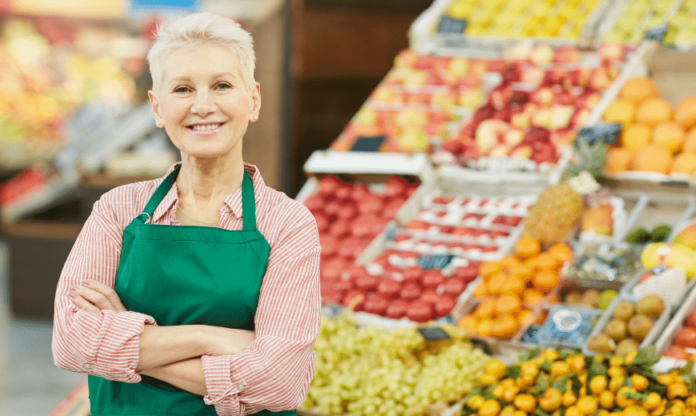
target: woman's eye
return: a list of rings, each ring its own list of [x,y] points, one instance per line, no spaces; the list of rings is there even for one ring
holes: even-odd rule
[[[183,93],[188,92],[188,88],[186,87],[177,87],[174,91],[174,92],[179,93]]]
[[[220,89],[227,89],[231,88],[231,85],[226,83],[221,83],[216,86]]]

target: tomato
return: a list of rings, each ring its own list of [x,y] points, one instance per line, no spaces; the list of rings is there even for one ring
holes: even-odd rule
[[[456,269],[454,276],[460,279],[465,283],[468,283],[476,279],[479,273],[479,266],[474,264],[470,264]]]
[[[420,282],[424,272],[423,268],[419,266],[411,266],[403,269],[403,274],[404,282]]]
[[[375,194],[371,194],[364,197],[363,199],[357,201],[356,200],[359,212],[363,214],[372,213],[379,213],[383,206],[383,201],[381,197]]]
[[[436,304],[440,299],[440,295],[433,289],[428,289],[423,292],[419,298],[420,301],[428,303],[432,305]]]
[[[410,320],[416,322],[426,322],[433,319],[434,315],[433,309],[431,305],[425,302],[419,301],[414,301],[408,308],[406,312],[406,317]]]
[[[377,287],[377,293],[387,298],[394,298],[398,296],[401,290],[401,285],[398,281],[391,278],[382,278]]]
[[[419,284],[412,282],[408,282],[410,283],[405,283],[400,292],[400,297],[405,300],[414,300],[420,298],[422,290]]]
[[[393,199],[388,202],[384,207],[382,211],[382,215],[386,218],[390,219],[395,217],[397,213],[403,205],[403,201],[398,199]]]
[[[337,239],[334,235],[327,234],[320,235],[321,252],[322,256],[330,257],[336,254],[338,249]]]
[[[326,216],[320,213],[318,213],[314,215],[317,226],[318,232],[322,233],[326,232],[329,228],[330,223]]]
[[[358,185],[354,185],[351,194],[351,198],[355,201],[359,201],[361,200],[371,193],[367,185],[363,184],[356,184]]]
[[[319,181],[319,194],[324,195],[333,195],[335,191],[342,183],[336,176],[328,175],[324,177]]]
[[[366,292],[370,292],[376,289],[380,279],[378,277],[368,274],[358,277],[355,281],[355,287],[359,290]]]
[[[445,278],[442,274],[440,270],[436,269],[431,269],[424,273],[421,279],[422,285],[426,288],[435,289],[441,284],[445,282]]]
[[[333,280],[337,280],[346,267],[346,262],[342,259],[338,258],[325,263],[321,268],[321,275],[322,279]]]
[[[332,284],[332,288],[337,292],[346,293],[354,288],[354,282],[351,280],[338,279]]]
[[[338,238],[345,237],[351,233],[351,227],[350,223],[346,221],[338,220],[334,221],[330,228],[328,225],[328,219],[327,224],[328,232]]]
[[[386,312],[386,316],[392,319],[400,319],[405,315],[408,308],[408,303],[401,299],[396,299],[390,303],[387,307]]]
[[[304,203],[309,210],[316,215],[317,212],[321,212],[326,202],[322,196],[318,194],[316,194],[307,198]]]
[[[367,298],[364,305],[364,312],[371,313],[384,316],[389,305],[389,301],[378,295],[374,295]]]
[[[351,261],[355,258],[361,254],[364,242],[363,239],[356,237],[352,237],[344,239],[338,248],[338,254],[342,257],[346,259]]]
[[[443,293],[447,295],[456,297],[460,295],[464,291],[466,287],[466,283],[465,283],[460,279],[455,277],[447,278],[443,286]]]
[[[355,217],[357,213],[357,209],[351,204],[345,204],[338,210],[336,214],[338,219],[343,220],[349,220]]]
[[[339,186],[337,186],[334,192],[334,195],[337,200],[343,201],[350,198],[352,194],[353,189],[353,185],[341,183]]]
[[[434,308],[436,317],[443,317],[449,315],[452,311],[456,305],[456,298],[449,296],[441,296],[438,301],[434,303]]]
[[[343,205],[341,202],[336,201],[332,201],[325,204],[324,208],[324,212],[329,220],[332,220],[336,218],[339,210],[341,209]]]
[[[394,176],[387,179],[384,185],[384,195],[387,197],[393,197],[401,195],[406,191],[407,187],[407,182],[401,177]]]

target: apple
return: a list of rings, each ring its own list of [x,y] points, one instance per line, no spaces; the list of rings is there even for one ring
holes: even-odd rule
[[[363,308],[364,312],[379,315],[385,315],[389,302],[388,300],[378,295],[372,295],[374,296],[369,296],[366,300]]]
[[[601,99],[602,95],[598,92],[594,90],[587,90],[579,96],[576,100],[575,106],[590,109],[594,108],[598,104]]]
[[[476,131],[475,140],[481,153],[486,153],[497,144],[503,141],[506,133],[509,129],[508,123],[498,120],[493,119],[491,120],[485,120],[480,123]]]
[[[320,234],[321,233],[326,232],[329,228],[330,223],[329,222],[325,215],[318,213],[314,215],[317,226],[317,228]]]
[[[382,103],[391,103],[393,100],[393,96],[394,94],[392,88],[389,86],[386,85],[382,86],[378,86],[373,92],[370,96],[370,100]]]
[[[508,66],[508,63],[506,59],[498,58],[493,58],[486,61],[487,65],[486,72],[488,72],[499,73],[503,71],[506,66]]]
[[[675,336],[674,341],[675,345],[687,348],[696,348],[696,329],[689,327],[685,327],[680,329]]]
[[[572,63],[580,61],[580,51],[576,47],[570,46],[560,46],[554,51],[553,62],[560,63]]]
[[[552,107],[552,113],[550,122],[548,127],[553,130],[558,129],[562,129],[568,127],[573,116],[575,111],[575,107],[571,105],[556,105]]]
[[[476,111],[471,119],[475,122],[481,122],[488,119],[492,118],[495,114],[496,110],[492,105],[488,104],[483,106]]]
[[[358,211],[363,215],[371,213],[375,214],[381,211],[383,200],[381,196],[374,194],[369,194],[362,199],[357,201]],[[327,206],[328,209],[328,203]]]
[[[501,72],[502,82],[500,84],[506,86],[512,83],[520,82],[522,80],[523,70],[517,65],[513,63],[503,68]]]
[[[546,75],[546,71],[542,68],[534,66],[535,67],[524,68],[521,72],[520,78],[520,82],[536,87],[542,84],[544,80]]]
[[[551,87],[557,85],[562,85],[567,76],[567,72],[564,68],[560,67],[554,67],[551,69],[546,71],[543,79],[542,84],[548,87]]]
[[[465,146],[463,141],[458,138],[452,138],[445,141],[443,145],[444,150],[454,154],[459,154],[463,152]]]
[[[410,49],[404,49],[398,53],[394,60],[394,68],[413,68],[418,60],[418,54]]]
[[[489,100],[490,104],[494,109],[499,110],[507,107],[510,99],[512,95],[512,90],[506,86],[500,86],[495,88],[491,91]]]
[[[536,113],[532,116],[531,121],[532,126],[537,127],[545,128],[546,129],[550,129],[551,127],[553,116],[553,110],[550,108],[543,108]]]
[[[479,87],[483,85],[483,80],[479,74],[473,73],[467,73],[459,78],[457,84],[465,87],[472,88]]]
[[[436,317],[443,317],[449,315],[452,311],[456,305],[456,298],[449,296],[441,296],[434,304],[434,309]]]
[[[613,75],[613,71],[605,66],[601,66],[593,69],[589,79],[588,85],[593,89],[602,90],[608,89],[611,85],[616,75]]]
[[[428,72],[413,69],[406,73],[402,83],[406,86],[420,86],[425,85],[428,76]]]
[[[522,159],[527,160],[531,159],[533,152],[532,148],[528,145],[518,145],[511,150],[509,154],[510,157],[516,159]]]
[[[418,219],[413,219],[407,224],[406,228],[413,230],[426,230],[429,226],[430,225],[426,222]]]
[[[321,296],[321,300],[322,306],[334,304],[336,304],[340,305],[343,298],[343,294],[340,292],[330,291],[332,292],[322,293]]]
[[[358,184],[353,187],[351,194],[351,198],[355,201],[359,201],[371,193],[367,185],[363,184]]]
[[[334,192],[338,187],[342,185],[342,182],[336,177],[332,175],[328,175],[319,180],[319,187],[318,194],[326,198],[329,197],[333,197]]]
[[[663,356],[677,359],[687,361],[690,359],[690,355],[681,347],[673,345],[665,349],[662,353]]]
[[[478,275],[479,271],[479,266],[471,263],[470,264],[456,269],[454,277],[460,279],[467,284],[476,279]]]
[[[322,256],[330,257],[337,254],[338,244],[337,238],[332,235],[324,233],[325,234],[320,234],[320,243],[322,248],[321,250]]]
[[[528,129],[525,137],[525,141],[532,142],[550,142],[550,132],[548,129],[541,127],[533,126]]]
[[[354,289],[354,284],[352,280],[346,279],[337,279],[339,280],[331,281],[333,280],[328,280],[329,282],[333,282],[331,285],[332,289],[336,291],[336,292],[345,293]]]
[[[397,280],[390,278],[382,278],[376,288],[377,293],[386,298],[394,298],[398,297],[401,290],[401,284]]]
[[[408,300],[413,300],[418,299],[421,295],[422,290],[420,285],[414,282],[405,282],[401,289],[400,294],[401,299]]]
[[[458,100],[458,104],[459,106],[473,110],[479,107],[485,100],[485,96],[483,91],[479,88],[472,88],[464,91],[460,93]]]
[[[685,323],[689,327],[696,329],[696,309],[694,309],[687,315]]]
[[[355,287],[359,290],[368,293],[374,291],[379,283],[380,279],[376,276],[371,275],[367,273],[361,276],[360,276],[355,279]]]
[[[591,70],[587,68],[577,68],[569,70],[566,78],[564,80],[564,88],[579,87],[586,87],[588,83],[591,74]]]
[[[469,72],[470,66],[470,62],[467,58],[463,57],[453,57],[450,61],[447,69],[449,74],[451,74],[457,77],[460,77],[464,75]]]
[[[504,137],[504,141],[507,146],[514,146],[522,142],[525,134],[523,130],[518,128],[513,127],[506,132]]]
[[[550,87],[541,87],[533,92],[530,97],[530,101],[534,103],[539,104],[543,106],[549,106],[553,103],[554,95],[553,89]]]
[[[539,44],[534,46],[530,52],[529,59],[534,63],[538,65],[543,65],[552,62],[554,55],[554,51],[552,47],[548,45],[543,44]]]
[[[604,42],[599,46],[598,51],[599,56],[604,60],[611,61],[620,61],[624,60],[626,52],[623,44],[614,42]]]
[[[556,130],[551,133],[550,139],[553,144],[556,148],[563,148],[571,145],[574,141],[576,137],[576,132],[574,128],[570,127],[562,129]]]
[[[470,69],[469,73],[474,74],[480,77],[483,74],[488,71],[489,59],[475,59],[470,61]]]
[[[424,273],[421,280],[423,286],[427,289],[434,289],[444,282],[446,278],[443,275],[440,270],[436,269],[431,269]]]
[[[533,48],[533,44],[529,42],[523,41],[516,44],[507,50],[507,54],[511,60],[521,62],[527,61],[531,60],[531,57]]]
[[[406,313],[406,317],[410,320],[416,322],[426,322],[432,320],[434,316],[434,311],[432,306],[428,303],[420,301],[416,301],[409,305]]]
[[[436,59],[434,56],[430,55],[417,55],[417,56],[416,60],[414,64],[414,68],[420,70],[427,70],[431,69]]]
[[[570,121],[570,126],[575,127],[581,127],[585,125],[589,119],[591,112],[588,108],[584,108],[580,107],[581,108],[577,108]]]
[[[447,295],[455,297],[459,296],[466,288],[467,284],[461,279],[454,277],[450,277],[443,283],[442,288],[442,292]]]
[[[409,307],[408,302],[401,299],[396,299],[391,302],[387,307],[385,314],[388,318],[393,319],[400,319],[404,317]]]
[[[333,235],[339,238],[345,237],[351,234],[352,230],[350,222],[344,220],[340,220],[334,221],[329,227],[328,223],[328,219],[327,222],[328,232]]]
[[[506,144],[499,144],[491,148],[487,155],[488,156],[492,158],[501,158],[507,156],[510,150],[511,146],[510,146]]]
[[[430,148],[430,145],[427,134],[419,128],[412,128],[404,131],[398,138],[398,145],[401,150],[405,152],[429,152]]]

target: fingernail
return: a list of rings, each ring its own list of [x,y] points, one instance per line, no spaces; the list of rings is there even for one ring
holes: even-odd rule
[[[78,286],[74,285],[69,288],[73,291],[74,291],[80,288],[80,286]]]

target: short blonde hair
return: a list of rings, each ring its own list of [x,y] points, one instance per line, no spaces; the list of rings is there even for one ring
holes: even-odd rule
[[[158,92],[162,81],[162,61],[166,55],[173,51],[184,47],[206,43],[216,44],[231,49],[236,55],[240,73],[247,88],[251,90],[254,84],[255,56],[252,36],[236,22],[228,18],[208,12],[190,14],[173,22],[166,22],[158,28],[156,39],[147,56],[153,83],[153,91]]]

